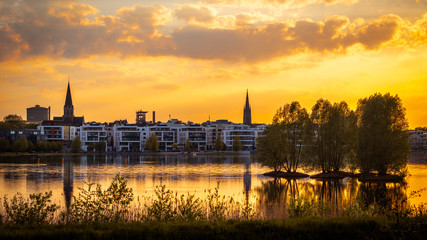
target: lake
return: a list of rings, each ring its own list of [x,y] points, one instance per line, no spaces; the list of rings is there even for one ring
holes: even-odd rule
[[[369,183],[362,183],[355,179],[346,178],[338,181],[320,181],[308,178],[295,180],[275,180],[262,174],[272,170],[254,161],[250,155],[199,155],[173,154],[164,155],[120,154],[109,154],[105,155],[84,155],[72,156],[68,155],[0,157],[0,197],[7,195],[9,198],[19,192],[25,195],[48,191],[53,191],[53,201],[63,206],[70,204],[72,194],[78,194],[80,188],[84,186],[84,181],[89,179],[100,184],[105,188],[109,185],[113,177],[119,173],[128,180],[128,186],[132,188],[136,197],[142,198],[153,196],[155,187],[162,182],[170,189],[181,194],[192,193],[201,198],[206,197],[206,190],[215,188],[219,183],[219,193],[238,201],[243,202],[248,201],[257,205],[266,217],[279,217],[278,213],[285,211],[286,205],[290,198],[301,197],[316,198],[332,203],[338,207],[350,202],[361,196],[369,203],[374,202],[386,205],[393,200],[408,197],[409,204],[419,204],[427,201],[427,191],[421,192],[420,196],[411,196],[411,192],[423,189],[427,184],[427,154],[411,154],[408,165],[409,174],[404,184],[389,183],[385,184]]]

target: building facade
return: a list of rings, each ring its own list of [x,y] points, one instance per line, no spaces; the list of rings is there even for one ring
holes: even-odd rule
[[[39,123],[45,120],[50,120],[50,106],[47,108],[39,106],[41,105],[36,105],[33,107],[27,108],[27,122],[32,122]]]

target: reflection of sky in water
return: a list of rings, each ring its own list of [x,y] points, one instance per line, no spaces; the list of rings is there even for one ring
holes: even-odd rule
[[[283,179],[275,181],[261,174],[270,170],[257,163],[253,163],[249,156],[193,156],[189,157],[185,155],[145,156],[100,155],[100,156],[61,156],[32,157],[4,158],[0,160],[0,196],[7,195],[11,196],[18,192],[27,194],[52,190],[54,201],[63,205],[70,200],[72,194],[77,194],[85,179],[90,179],[101,184],[104,188],[108,186],[115,174],[120,173],[128,179],[128,186],[133,188],[135,196],[152,196],[156,185],[162,180],[167,187],[180,194],[193,193],[202,198],[206,196],[205,190],[215,188],[220,183],[220,194],[232,197],[241,202],[247,199],[252,202],[256,202],[267,210],[273,208],[282,208],[292,197],[306,197],[320,199],[339,207],[362,194],[365,200],[380,202],[384,199],[393,199],[408,195],[412,191],[424,188],[427,182],[427,164],[408,164],[409,175],[406,187],[394,184],[362,184],[354,179],[345,179],[341,181],[329,182],[324,182],[311,179],[287,180]],[[422,202],[427,202],[427,191],[422,193],[420,197],[410,199],[411,204],[418,204]]]

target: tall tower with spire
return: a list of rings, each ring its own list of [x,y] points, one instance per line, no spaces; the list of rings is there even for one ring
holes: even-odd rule
[[[251,108],[249,102],[248,91],[247,89],[246,99],[245,108],[244,106],[243,122],[244,124],[249,125],[252,123],[251,118]]]
[[[72,121],[73,121],[74,115],[74,107],[72,101],[70,86],[69,80],[68,82],[68,86],[67,91],[66,98],[64,106],[64,113],[63,117],[64,121],[66,119]]]

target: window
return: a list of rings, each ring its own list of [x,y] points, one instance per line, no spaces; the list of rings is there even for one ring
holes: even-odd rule
[[[10,134],[15,134],[15,131],[11,131]]]
[[[24,133],[21,131],[19,131],[18,134],[22,135]]]

